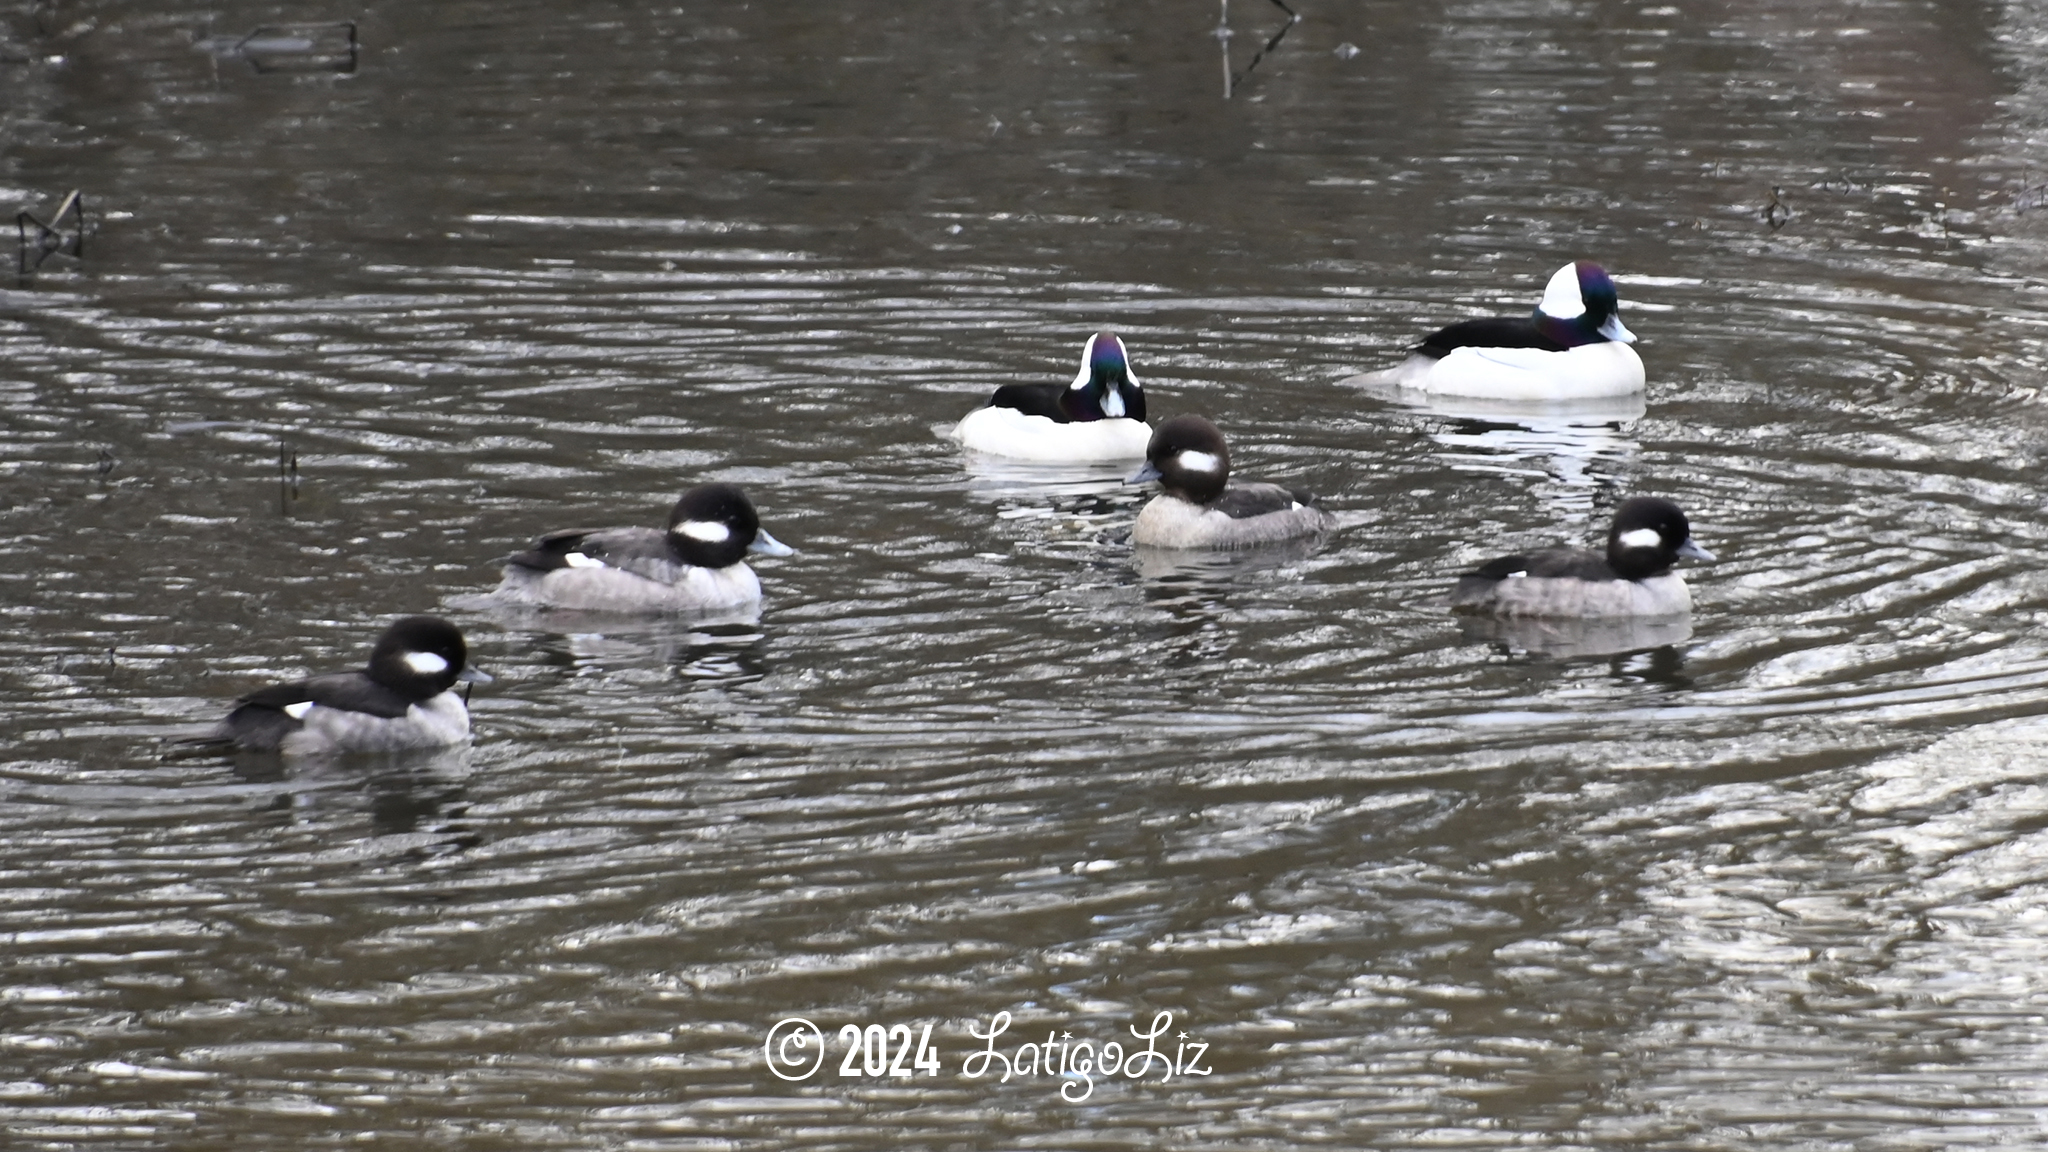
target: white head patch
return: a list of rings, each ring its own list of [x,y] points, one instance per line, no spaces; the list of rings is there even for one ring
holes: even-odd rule
[[[1183,470],[1196,472],[1213,473],[1220,469],[1220,459],[1213,454],[1192,450],[1187,450],[1177,454],[1176,463]]]
[[[449,666],[447,660],[441,656],[430,652],[409,652],[402,659],[403,663],[414,672],[423,675],[435,675],[445,672]]]
[[[1120,391],[1112,387],[1105,395],[1100,405],[1106,417],[1119,418],[1125,415],[1125,406]]]
[[[1538,308],[1544,315],[1558,319],[1572,319],[1583,315],[1586,310],[1578,278],[1576,264],[1567,264],[1551,277]]]
[[[314,702],[304,701],[284,706],[282,711],[294,720],[302,720],[315,706]]]
[[[1662,535],[1654,528],[1639,528],[1622,534],[1619,538],[1619,543],[1625,548],[1657,548],[1662,546]]]
[[[1092,357],[1094,348],[1099,337],[1099,333],[1089,337],[1082,350],[1078,373],[1070,385],[1070,389],[1077,390],[1085,388],[1092,378]]]
[[[712,544],[723,543],[731,538],[731,530],[727,525],[714,521],[699,521],[694,520],[678,523],[671,531],[700,542]]]
[[[603,562],[580,552],[570,552],[564,555],[565,564],[571,568],[605,567]]]

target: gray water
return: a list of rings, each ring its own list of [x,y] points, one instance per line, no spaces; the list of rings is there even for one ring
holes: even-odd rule
[[[87,249],[0,288],[0,1124],[11,1147],[1230,1148],[1291,1146],[1905,1149],[2048,1142],[2048,512],[2043,505],[2048,20],[2020,3],[1297,3],[1306,19],[1224,100],[1214,6],[1203,3],[368,4],[351,11],[58,0],[0,12],[0,201],[46,214],[74,186],[88,197]],[[1340,527],[1316,549],[1166,565],[1127,544],[1139,489],[970,463],[936,434],[1001,383],[1059,381],[1098,326],[1124,334],[1158,416],[1201,411],[1230,434],[1239,471],[1321,491]],[[758,564],[769,599],[756,626],[500,617],[459,605],[494,581],[493,559],[552,527],[659,521],[680,490],[714,478],[742,483],[795,557]],[[1527,310],[1555,266],[1583,256],[1614,270],[1651,379],[1642,415],[1549,425],[1411,408],[1345,383],[1449,319]],[[321,765],[161,757],[263,681],[358,664],[386,618],[446,611],[498,679],[475,694],[473,746],[427,759]],[[1676,499],[1720,561],[1688,570],[1698,604],[1687,633],[1624,643],[1462,629],[1435,601],[1460,571],[1504,550],[1601,535],[1609,508],[1638,491]],[[1006,1011],[1005,1055],[1054,1031],[1134,1050],[1164,1012],[1178,1075],[970,1077],[967,1058]],[[931,1026],[937,1074],[842,1077],[841,1026]],[[236,43],[292,57],[290,24],[356,17],[359,58],[259,70]],[[807,1080],[775,1076],[763,1045],[786,1017],[818,1024],[830,1059]],[[1230,49],[1239,70],[1283,17],[1239,0]]]

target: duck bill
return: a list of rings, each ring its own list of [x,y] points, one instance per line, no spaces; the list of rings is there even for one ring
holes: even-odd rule
[[[472,664],[465,667],[456,677],[457,682],[470,683],[488,683],[494,680],[492,676]]]
[[[1678,557],[1702,561],[1712,561],[1718,559],[1715,555],[1688,538],[1675,552]]]
[[[1636,343],[1637,337],[1623,325],[1618,314],[1610,316],[1597,330],[1600,335],[1611,341],[1623,343]]]
[[[795,553],[795,549],[777,540],[765,530],[757,530],[754,540],[748,547],[748,552],[774,557],[788,557]]]
[[[1161,479],[1161,474],[1152,462],[1149,460],[1124,479],[1123,484],[1128,485],[1134,485]]]

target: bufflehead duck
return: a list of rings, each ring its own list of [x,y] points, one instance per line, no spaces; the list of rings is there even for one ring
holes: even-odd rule
[[[968,414],[950,433],[967,449],[992,455],[1051,463],[1079,463],[1136,459],[1144,455],[1151,431],[1145,422],[1145,398],[1122,341],[1106,330],[1090,337],[1083,348],[1079,371],[1069,385],[1008,385],[998,388],[987,405]]]
[[[407,616],[391,624],[380,637],[364,670],[329,674],[269,687],[244,695],[217,728],[213,743],[229,743],[248,751],[277,751],[292,755],[359,752],[391,752],[436,748],[459,743],[470,736],[470,723],[465,701],[451,690],[457,682],[487,682],[492,678],[469,664],[464,637],[454,625],[436,616]]]
[[[1630,345],[1637,339],[1619,320],[1617,292],[1609,275],[1593,261],[1577,261],[1554,273],[1534,314],[1527,318],[1474,319],[1451,325],[1429,335],[1400,367],[1372,375],[1372,379],[1430,393],[1524,401],[1558,401],[1627,396],[1645,387],[1644,365]]]
[[[641,527],[563,530],[544,535],[530,549],[506,557],[502,583],[492,596],[502,603],[604,612],[675,612],[720,611],[751,606],[762,598],[759,580],[742,559],[749,552],[785,558],[795,552],[760,527],[755,509],[739,487],[716,482],[688,490],[673,508],[665,530]]]
[[[1658,497],[1631,497],[1617,508],[1604,556],[1587,550],[1559,547],[1492,560],[1459,580],[1450,597],[1452,611],[1510,617],[1598,618],[1679,616],[1689,612],[1693,601],[1684,581],[1672,568],[1678,558],[1713,560],[1713,555],[1692,541],[1688,520],[1676,505]]]
[[[1230,460],[1223,436],[1210,421],[1190,414],[1163,422],[1149,439],[1146,464],[1124,481],[1129,485],[1157,478],[1165,491],[1142,508],[1131,538],[1138,545],[1186,549],[1227,549],[1255,547],[1318,534],[1330,526],[1331,516],[1313,504],[1315,495],[1269,483],[1228,484]]]

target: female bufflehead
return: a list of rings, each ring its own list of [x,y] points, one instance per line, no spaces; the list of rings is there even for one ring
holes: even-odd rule
[[[376,644],[365,670],[330,674],[268,687],[243,696],[218,728],[215,739],[251,751],[278,751],[293,755],[358,752],[392,752],[444,747],[467,739],[471,728],[465,702],[451,690],[457,682],[487,682],[492,678],[470,665],[463,636],[454,625],[436,616],[408,616],[391,624]]]
[[[1632,497],[1617,508],[1605,555],[1564,546],[1493,560],[1460,579],[1449,598],[1452,611],[1500,616],[1595,618],[1679,616],[1691,611],[1691,593],[1672,567],[1678,558],[1713,560],[1713,555],[1692,541],[1687,517],[1670,501],[1652,497]]]
[[[748,551],[783,558],[795,552],[760,528],[756,511],[744,493],[732,484],[716,483],[692,488],[681,497],[670,514],[666,530],[638,527],[563,530],[544,535],[529,549],[506,558],[502,583],[493,595],[498,601],[524,605],[605,612],[671,612],[720,611],[750,606],[762,598],[759,580],[742,559]]]
[[[1631,395],[1645,388],[1645,373],[1639,357],[1628,345],[1636,340],[1618,318],[1618,297],[1611,277],[1596,263],[1581,261],[1561,267],[1550,280],[1532,317],[1470,320],[1451,325],[1428,336],[1401,366],[1372,378],[1429,393],[1511,400],[1560,401]]]
[[[1312,535],[1327,529],[1332,517],[1314,504],[1315,495],[1269,483],[1227,484],[1231,462],[1222,434],[1203,417],[1189,415],[1166,420],[1151,436],[1146,453],[1148,462],[1124,481],[1129,485],[1157,478],[1165,491],[1142,509],[1133,530],[1133,543],[1154,547],[1224,549],[1255,547]]]
[[[1090,337],[1083,349],[1079,371],[1070,385],[1006,385],[997,389],[989,404],[968,414],[950,434],[966,448],[993,455],[1052,463],[1081,463],[1142,458],[1151,432],[1145,421],[1145,398],[1120,339],[1106,330]]]

